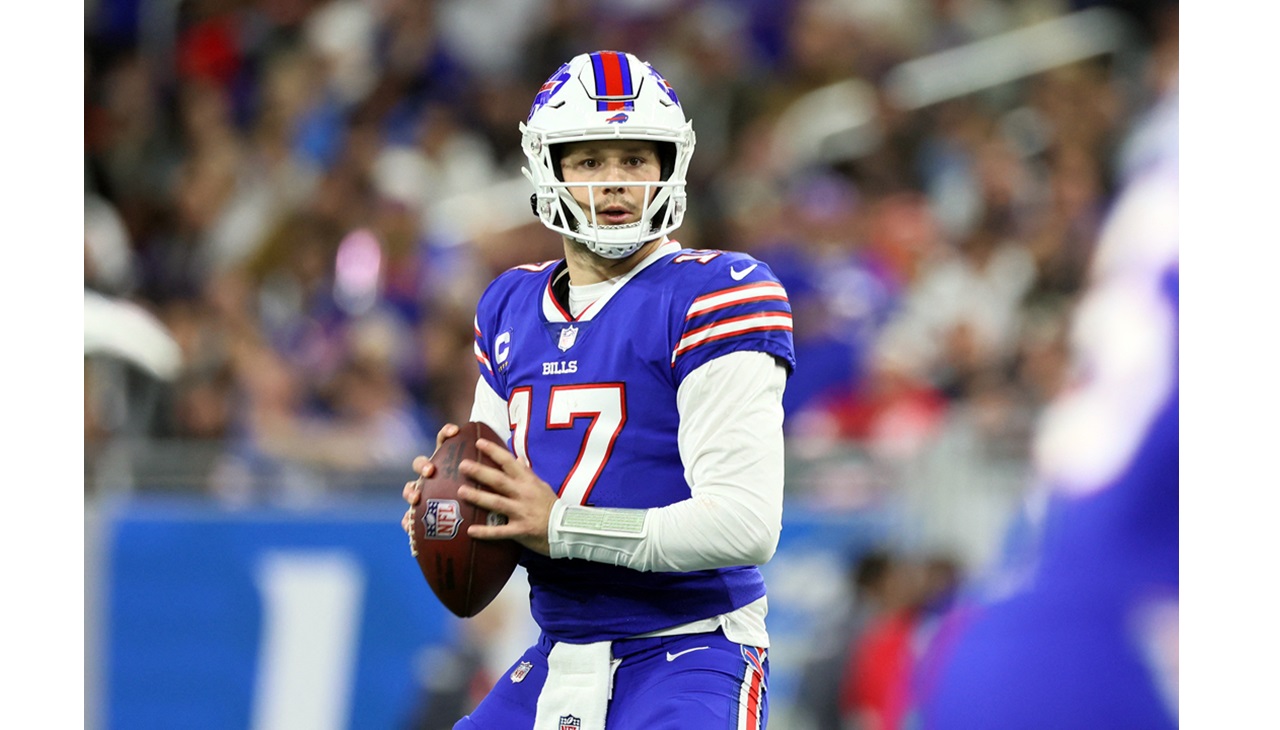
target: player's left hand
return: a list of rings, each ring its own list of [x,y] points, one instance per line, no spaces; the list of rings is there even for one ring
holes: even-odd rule
[[[530,549],[543,555],[549,555],[548,526],[553,505],[557,500],[556,492],[532,470],[530,466],[502,445],[481,438],[476,445],[497,467],[489,467],[470,460],[463,460],[459,465],[459,472],[486,486],[491,492],[464,486],[458,489],[459,498],[493,513],[504,515],[508,520],[505,525],[487,525],[473,524],[468,527],[468,535],[478,539],[513,539]]]
[[[412,462],[412,469],[418,475],[415,480],[406,482],[402,490],[402,497],[410,505],[402,517],[402,529],[409,535],[413,535],[414,509],[421,499],[421,484],[423,479],[431,478],[435,471],[435,466],[426,455],[417,455]],[[436,445],[437,452],[445,440],[459,433],[459,426],[452,423],[447,423],[437,432]]]

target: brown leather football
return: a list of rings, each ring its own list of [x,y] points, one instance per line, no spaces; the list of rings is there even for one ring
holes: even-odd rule
[[[493,462],[477,450],[476,442],[479,437],[501,444],[502,440],[487,424],[470,422],[461,426],[459,433],[445,440],[430,458],[436,469],[430,479],[418,479],[422,497],[414,509],[414,524],[411,542],[412,551],[427,582],[441,602],[455,615],[465,618],[474,616],[491,603],[508,581],[516,566],[522,547],[513,540],[473,540],[467,533],[467,526],[506,519],[458,499],[457,490],[462,484],[483,489],[482,485],[462,476],[457,468],[465,458],[493,467]]]

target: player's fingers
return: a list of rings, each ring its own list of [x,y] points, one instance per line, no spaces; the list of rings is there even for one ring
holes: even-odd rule
[[[508,495],[514,494],[511,482],[506,473],[500,469],[484,465],[468,459],[460,462],[458,468],[460,473],[501,494]]]
[[[485,490],[475,488],[463,485],[459,487],[457,493],[460,499],[493,513],[506,515],[514,512],[519,506],[512,500],[499,494]]]
[[[414,473],[421,477],[430,477],[434,472],[435,467],[427,456],[423,455],[418,455],[413,459],[412,466]]]
[[[516,530],[508,525],[490,525],[472,524],[467,529],[468,535],[475,539],[489,540],[506,539],[512,539],[518,537],[520,533]]]
[[[458,425],[451,423],[445,423],[437,433],[436,448],[438,449],[445,440],[459,433],[460,429]]]
[[[419,480],[412,480],[405,483],[402,491],[402,495],[405,501],[412,505],[417,503],[420,499],[421,495],[421,491],[419,487]]]
[[[503,445],[484,439],[478,439],[476,443],[478,449],[492,460],[502,470],[514,475],[520,472],[519,468],[512,472],[512,467],[525,467],[525,463],[520,461],[516,456]]]

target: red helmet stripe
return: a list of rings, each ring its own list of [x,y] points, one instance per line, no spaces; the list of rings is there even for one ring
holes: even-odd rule
[[[622,54],[611,50],[590,54],[596,79],[596,95],[606,97],[624,97],[633,95],[629,60]],[[610,100],[597,102],[597,111],[616,111],[632,108],[632,104],[625,101]]]

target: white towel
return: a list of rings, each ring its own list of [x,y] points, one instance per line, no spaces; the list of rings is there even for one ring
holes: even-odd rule
[[[538,700],[534,730],[604,730],[611,683],[611,644],[607,641],[587,644],[556,643],[548,655],[548,676]]]

